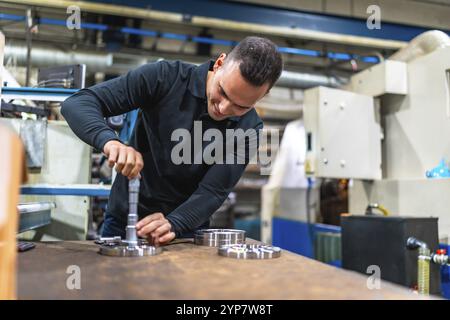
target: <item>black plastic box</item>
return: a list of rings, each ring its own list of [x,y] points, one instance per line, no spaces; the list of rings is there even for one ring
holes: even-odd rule
[[[412,236],[422,241],[426,242],[432,252],[437,251],[439,242],[438,235],[438,218],[400,217],[368,216],[360,216],[350,215],[341,217],[342,237],[342,264],[343,268],[366,274],[369,265],[379,265],[382,279],[413,288],[417,285],[417,250],[407,250],[406,245],[407,239]],[[430,294],[440,294],[440,266],[430,263]]]

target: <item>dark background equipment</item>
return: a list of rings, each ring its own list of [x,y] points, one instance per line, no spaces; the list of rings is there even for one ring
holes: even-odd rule
[[[417,286],[417,253],[406,249],[405,245],[408,238],[412,236],[423,240],[428,244],[432,253],[438,249],[438,218],[367,216],[350,216],[342,216],[341,224],[342,230],[342,264],[343,268],[367,274],[367,268],[372,265],[376,265],[380,267],[382,279],[413,288]],[[440,294],[440,269],[438,265],[430,265],[430,294]]]
[[[81,89],[85,87],[85,83],[86,65],[82,64],[78,64],[76,65],[60,66],[44,68],[40,68],[38,72],[38,87],[55,88],[77,89]]]

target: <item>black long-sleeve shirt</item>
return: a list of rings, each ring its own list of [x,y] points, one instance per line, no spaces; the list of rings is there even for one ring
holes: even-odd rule
[[[203,161],[195,165],[193,153],[191,164],[175,164],[171,159],[171,151],[180,141],[172,141],[171,137],[174,130],[182,128],[190,132],[194,141],[194,121],[201,121],[202,132],[213,127],[221,131],[225,137],[225,129],[262,129],[263,125],[254,108],[241,117],[233,117],[220,121],[216,121],[209,117],[207,110],[206,89],[207,74],[213,65],[212,61],[197,66],[177,61],[173,62],[161,61],[144,65],[119,77],[79,91],[64,101],[61,111],[71,128],[80,139],[101,151],[106,142],[118,139],[116,133],[106,125],[104,118],[125,113],[134,109],[141,108],[129,144],[142,154],[144,160],[139,199],[138,213],[140,218],[157,211],[162,212],[170,222],[177,236],[194,230],[206,222],[209,218],[221,205],[240,178],[249,160],[247,152],[244,163],[224,164],[217,163],[207,164]],[[109,199],[107,212],[125,223],[128,212],[128,178],[118,174],[113,184]],[[203,149],[211,142],[202,142]],[[238,158],[236,151],[232,156]]]

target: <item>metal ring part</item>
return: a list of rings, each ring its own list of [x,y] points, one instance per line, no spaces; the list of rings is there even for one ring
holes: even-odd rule
[[[238,259],[269,259],[276,258],[280,257],[281,253],[281,248],[267,245],[257,244],[236,244],[234,245],[228,245],[220,246],[218,250],[218,255]]]
[[[130,245],[125,241],[115,241],[107,242],[103,243],[100,247],[99,253],[103,255],[119,257],[137,257],[152,256],[161,253],[163,249],[160,247],[156,247],[148,245],[147,241],[140,239],[137,245]]]
[[[194,236],[194,240],[195,244],[213,247],[217,247],[223,245],[240,244],[245,243],[245,230],[229,229],[202,229],[196,231]]]

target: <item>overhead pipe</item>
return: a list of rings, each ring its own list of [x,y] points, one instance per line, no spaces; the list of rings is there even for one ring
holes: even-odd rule
[[[139,65],[135,63],[126,64],[122,63],[117,66],[113,62],[113,54],[103,54],[92,51],[80,50],[66,52],[68,51],[58,50],[48,46],[37,45],[35,44],[31,53],[33,66],[38,67],[75,64],[86,64],[88,72],[108,72],[120,66],[119,70],[124,71],[135,68]],[[288,71],[283,71],[279,79],[275,85],[279,87],[283,87],[297,89],[304,89],[316,86],[320,86],[337,87],[342,85],[342,81],[335,77],[318,74],[306,73],[300,73]],[[5,60],[15,57],[19,65],[26,65],[26,44],[19,45],[19,44],[8,43],[5,48]],[[137,61],[143,61],[142,56],[136,56]],[[133,55],[127,55],[131,58]]]
[[[235,31],[292,38],[297,39],[318,41],[334,43],[345,45],[369,47],[389,49],[399,49],[405,46],[407,43],[403,41],[376,39],[366,37],[338,34],[320,31],[270,26],[261,24],[237,22],[228,20],[197,16],[192,16],[189,21],[191,25],[201,27],[215,28],[221,30]],[[154,10],[141,9],[102,3],[96,3],[84,1],[80,1],[74,2],[70,0],[47,0],[43,3],[42,0],[3,0],[3,1],[17,4],[34,6],[39,7],[48,7],[66,10],[69,6],[76,5],[84,12],[88,12],[112,15],[157,21],[182,24],[186,23],[185,17],[181,14],[171,13]]]
[[[441,31],[437,30],[432,30],[423,33],[414,38],[406,47],[398,51],[392,55],[389,59],[399,61],[408,62],[417,58],[423,56],[440,48],[446,47],[450,46],[450,40],[449,36],[445,33]]]
[[[34,67],[39,67],[60,65],[81,64],[85,64],[89,71],[104,71],[113,64],[113,55],[110,53],[100,53],[93,51],[82,50],[70,51],[65,51],[48,46],[33,44],[33,47],[31,51],[31,59]],[[5,61],[10,58],[17,59],[17,63],[21,65],[26,65],[27,61],[27,48],[25,43],[20,44],[8,42],[5,47],[4,53],[5,55]]]
[[[197,43],[216,45],[233,46],[237,45],[237,41],[210,38],[197,36],[192,36],[184,34],[161,32],[148,29],[140,29],[125,27],[118,29],[123,33],[135,35],[183,41],[191,41]],[[324,53],[317,50],[283,47],[278,46],[278,51],[282,53],[305,56],[318,57],[327,57],[334,60],[348,60],[357,59],[367,63],[377,63],[380,61],[378,56],[362,56],[345,53],[335,52],[330,52]],[[110,27],[104,24],[90,23],[81,23],[81,28],[104,31],[108,30]],[[38,23],[43,24],[66,26],[66,21],[58,19],[40,18]],[[8,14],[0,14],[0,19],[18,21],[26,18],[21,16]]]
[[[305,89],[317,86],[338,87],[342,85],[342,81],[338,80],[337,78],[319,74],[304,73],[300,73],[288,71],[283,71],[279,79],[275,85],[281,87],[293,88],[298,89]]]

